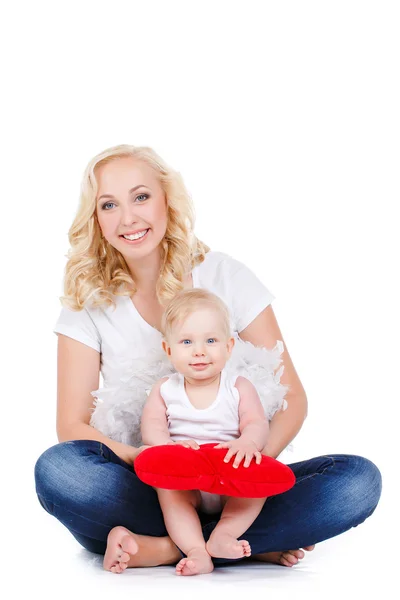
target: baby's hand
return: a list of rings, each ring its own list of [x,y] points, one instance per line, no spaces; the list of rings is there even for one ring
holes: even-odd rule
[[[169,444],[174,444],[181,445],[187,448],[198,449],[200,449],[200,447],[198,443],[194,440],[193,439],[189,439],[187,440],[180,440],[169,442]]]
[[[261,453],[253,442],[239,439],[221,443],[213,448],[230,448],[224,458],[224,462],[228,463],[233,456],[236,455],[233,465],[234,469],[238,467],[241,462],[245,457],[244,467],[248,467],[250,464],[253,458],[255,458],[256,464],[260,464],[262,456]]]

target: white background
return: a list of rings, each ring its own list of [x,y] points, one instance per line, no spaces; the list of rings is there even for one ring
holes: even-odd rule
[[[88,595],[107,598],[116,593],[144,593],[154,586],[162,596],[240,594],[254,588],[254,593],[311,597],[378,591],[393,580],[397,559],[398,523],[394,493],[397,466],[399,329],[399,100],[399,3],[384,1],[170,1],[84,1],[78,2],[14,2],[1,10],[2,97],[1,190],[2,315],[3,489],[3,585],[11,584],[7,598],[34,591],[44,598]],[[276,297],[273,306],[285,342],[308,395],[309,415],[295,442],[294,461],[328,453],[357,453],[374,461],[383,473],[383,495],[375,514],[358,528],[321,544],[295,569],[272,567],[228,569],[198,578],[175,578],[170,568],[132,570],[119,577],[103,572],[98,561],[80,548],[71,535],[39,506],[34,493],[33,466],[40,453],[57,441],[55,431],[56,370],[56,336],[51,332],[59,312],[68,230],[77,208],[80,180],[87,162],[102,149],[121,143],[151,146],[183,176],[194,200],[197,214],[197,235],[213,249],[223,251],[248,264]]]

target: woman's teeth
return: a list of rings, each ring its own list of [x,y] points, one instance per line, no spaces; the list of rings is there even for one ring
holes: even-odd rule
[[[128,235],[123,235],[124,238],[132,241],[138,239],[142,237],[146,234],[148,230],[147,229],[143,231],[136,234]]]

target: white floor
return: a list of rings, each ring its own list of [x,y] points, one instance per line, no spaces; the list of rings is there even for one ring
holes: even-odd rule
[[[278,598],[335,598],[341,594],[346,600],[355,594],[369,598],[394,583],[397,545],[396,539],[391,548],[386,544],[390,534],[394,536],[394,531],[387,531],[387,509],[384,496],[373,516],[360,526],[333,539],[322,543],[294,568],[290,568],[252,563],[216,569],[212,574],[193,577],[175,577],[173,566],[142,569],[130,569],[118,576],[102,570],[101,558],[82,549],[67,530],[38,506],[32,506],[32,518],[28,533],[29,550],[25,552],[22,538],[19,543],[19,552],[12,562],[13,569],[3,571],[2,584],[8,587],[8,580],[13,583],[14,595],[7,594],[7,598],[19,597],[28,593],[43,599],[88,598],[99,600],[117,598],[122,594],[126,597],[147,598],[154,592],[164,598],[218,598],[227,593],[234,598],[250,593],[263,593],[263,598],[269,598],[271,591]]]

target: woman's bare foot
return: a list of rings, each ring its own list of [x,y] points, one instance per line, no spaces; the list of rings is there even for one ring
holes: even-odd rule
[[[104,569],[108,570],[115,573],[121,573],[128,567],[150,567],[162,565],[175,565],[182,555],[169,537],[154,537],[135,534],[122,526],[117,526],[110,531],[107,541],[107,547],[103,563]]]
[[[204,574],[212,572],[214,568],[211,558],[205,548],[195,548],[187,553],[187,557],[181,559],[176,566],[176,575],[189,575]]]
[[[107,540],[107,547],[103,563],[103,568],[114,573],[121,573],[126,569],[131,558],[133,556],[138,552],[139,547],[134,534],[122,526],[119,526],[112,529],[109,534]]]
[[[300,549],[296,549],[298,550],[293,550],[276,552],[272,552],[254,555],[252,558],[264,562],[268,562],[289,567],[294,566],[300,560],[304,558],[304,552]],[[309,551],[314,550],[315,544],[304,548],[304,550]]]
[[[212,557],[221,558],[232,558],[232,559],[245,557],[249,557],[251,554],[251,547],[247,540],[238,540],[233,536],[229,534],[219,532],[215,530],[206,544],[207,551]]]

